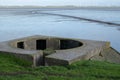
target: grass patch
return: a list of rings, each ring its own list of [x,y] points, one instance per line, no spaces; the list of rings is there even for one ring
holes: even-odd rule
[[[31,64],[29,62],[16,58],[15,56],[6,54],[0,53],[0,80],[120,80],[120,65],[118,64],[114,64],[106,62],[94,61],[79,61],[73,64],[66,66],[50,66],[45,67],[43,66],[34,68],[30,67],[27,67]]]
[[[18,58],[13,55],[5,53],[4,55],[4,53],[0,53],[0,71],[4,71],[2,72],[7,71],[5,72],[14,71],[21,71],[23,69],[24,71],[25,68],[23,67],[29,67],[32,63],[25,60],[21,59]]]

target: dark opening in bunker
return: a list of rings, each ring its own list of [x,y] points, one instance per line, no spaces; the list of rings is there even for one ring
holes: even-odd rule
[[[25,49],[24,48],[24,42],[18,42],[17,44],[17,48]]]
[[[42,50],[46,49],[46,40],[36,40],[36,49],[38,50]]]
[[[82,46],[83,44],[80,42],[72,40],[60,40],[60,49],[68,49],[78,47]]]

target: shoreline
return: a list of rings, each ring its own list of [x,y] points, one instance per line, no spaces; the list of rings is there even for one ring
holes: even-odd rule
[[[72,6],[0,6],[0,9],[85,9],[98,10],[105,10],[103,9],[108,10],[120,10],[120,7],[114,7],[116,6],[110,7],[102,7],[90,6],[86,7]]]

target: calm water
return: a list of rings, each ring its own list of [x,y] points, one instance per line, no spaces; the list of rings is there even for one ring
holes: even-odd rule
[[[36,35],[43,35],[54,36],[72,38],[76,38],[85,39],[96,40],[109,41],[111,42],[111,46],[120,52],[120,26],[113,26],[102,24],[92,22],[84,21],[66,17],[57,16],[42,14],[39,13],[43,12],[54,13],[61,14],[70,15],[74,16],[87,18],[100,20],[107,21],[111,22],[120,23],[120,10],[89,10],[85,9],[69,10],[58,10],[52,9],[54,10],[34,9],[16,9],[8,10],[10,9],[4,10],[6,9],[0,9],[0,42],[8,40],[22,37]]]

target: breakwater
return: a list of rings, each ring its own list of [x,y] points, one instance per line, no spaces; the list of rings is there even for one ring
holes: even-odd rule
[[[40,14],[44,14],[57,16],[67,17],[76,19],[81,20],[92,22],[94,22],[104,24],[117,26],[120,26],[120,24],[112,22],[105,21],[93,19],[86,18],[74,16],[68,15],[59,14],[51,13],[40,12]]]

